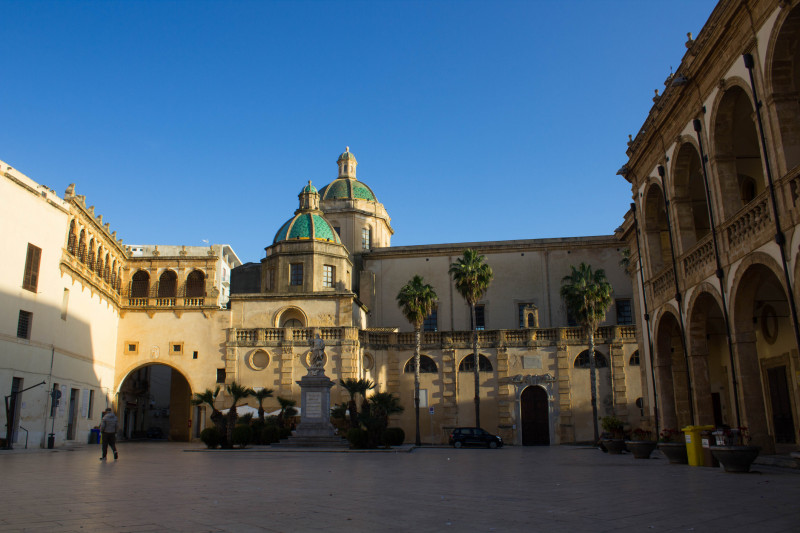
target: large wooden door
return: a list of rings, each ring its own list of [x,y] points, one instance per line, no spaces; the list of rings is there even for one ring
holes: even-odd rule
[[[520,397],[521,405],[522,444],[527,446],[536,445],[550,445],[549,424],[549,409],[547,392],[541,387],[537,386],[530,386],[525,389]]]
[[[774,429],[776,443],[796,443],[793,418],[791,406],[791,400],[788,386],[786,372],[786,366],[773,367],[767,370]]]

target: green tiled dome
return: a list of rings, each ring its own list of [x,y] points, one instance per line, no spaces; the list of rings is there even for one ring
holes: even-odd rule
[[[301,194],[306,193],[318,193],[317,189],[312,185],[310,181],[309,181],[308,185],[305,186],[301,192]]]
[[[338,243],[342,243],[338,235],[327,220],[321,216],[317,214],[306,212],[301,212],[285,223],[276,234],[274,239],[273,244],[283,241],[292,240],[311,240],[328,241]]]
[[[377,200],[372,190],[365,184],[357,180],[345,178],[338,178],[321,190],[320,195],[322,200],[339,199],[354,199],[356,198],[376,202]]]
[[[349,151],[349,146],[348,149],[340,155],[336,162],[339,162],[344,160],[348,160],[356,161],[354,154]]]

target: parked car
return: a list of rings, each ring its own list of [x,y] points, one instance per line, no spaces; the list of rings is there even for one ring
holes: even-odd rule
[[[462,427],[458,428],[454,428],[449,437],[449,443],[456,448],[460,448],[463,446],[484,446],[490,448],[497,448],[503,446],[503,442],[501,437],[490,433],[480,428],[470,427]]]

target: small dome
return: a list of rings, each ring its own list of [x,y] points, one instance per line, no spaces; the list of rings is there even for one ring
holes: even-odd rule
[[[322,200],[341,199],[361,199],[376,202],[378,201],[370,187],[363,183],[354,179],[342,178],[338,178],[332,182],[321,190],[320,195]]]
[[[341,244],[341,240],[336,232],[327,220],[319,214],[308,212],[300,212],[284,224],[276,234],[274,239],[273,244],[283,241],[300,240],[309,240],[326,241]]]
[[[350,146],[346,147],[346,151],[341,154],[337,160],[337,163],[343,161],[356,161],[354,154],[349,151],[349,147]]]
[[[318,190],[311,184],[310,180],[307,185],[302,189],[301,194],[308,193],[312,193],[317,194]]]

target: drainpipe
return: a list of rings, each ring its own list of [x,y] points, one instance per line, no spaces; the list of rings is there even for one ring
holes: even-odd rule
[[[669,239],[673,269],[673,276],[675,288],[675,298],[678,305],[678,309],[680,326],[680,338],[684,355],[687,377],[687,384],[690,416],[690,420],[693,426],[695,422],[695,413],[693,401],[693,395],[691,373],[689,362],[689,356],[685,334],[685,329],[682,304],[682,297],[679,286],[677,263],[669,208],[670,204],[667,195],[666,176],[665,169],[662,165],[658,165],[658,173],[662,181],[662,190],[665,206],[665,212],[668,230]]]
[[[779,247],[784,274],[796,343],[798,349],[800,352],[800,326],[798,322],[798,314],[785,251],[786,238],[781,228],[775,190],[771,173],[766,141],[760,109],[763,103],[758,99],[753,74],[754,60],[751,54],[747,53],[743,55],[745,66],[748,70],[753,98],[755,102],[755,108],[761,143],[761,147],[765,165],[773,217],[775,224],[775,241]]]
[[[650,316],[648,311],[645,286],[645,282],[643,273],[642,258],[640,246],[640,241],[638,220],[635,203],[630,204],[634,219],[634,226],[636,237],[637,254],[639,258],[639,274],[642,292],[642,297],[646,335],[647,333],[648,352],[650,365],[651,377],[653,385],[653,403],[655,419],[655,428],[656,438],[659,434],[658,407],[658,398],[654,367],[653,352],[653,346],[650,328]]]
[[[741,427],[738,390],[738,385],[730,322],[724,279],[724,271],[721,264],[716,228],[706,166],[707,158],[704,152],[701,133],[702,125],[700,119],[693,119],[693,125],[697,137],[700,154],[706,200],[716,264],[716,276],[718,280],[722,303],[722,309],[729,351],[730,369],[734,400],[734,408],[737,427]]]

